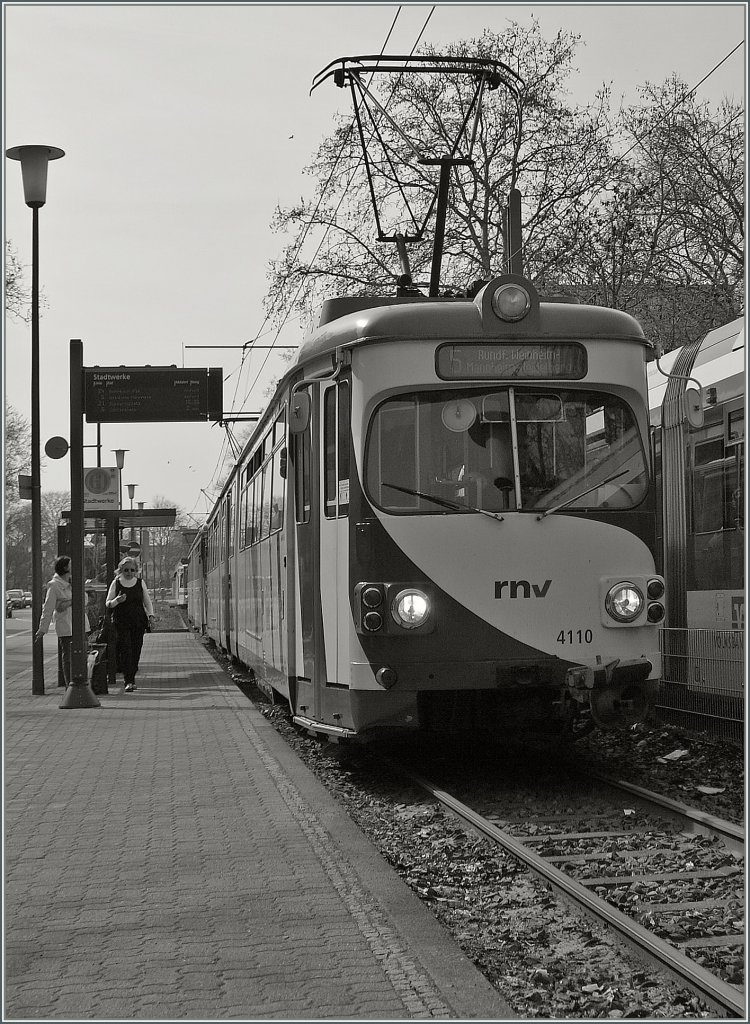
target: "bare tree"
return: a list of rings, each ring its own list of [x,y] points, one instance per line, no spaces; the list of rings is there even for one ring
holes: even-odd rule
[[[455,169],[451,180],[444,252],[444,280],[447,290],[463,291],[474,278],[487,278],[500,270],[503,253],[503,214],[509,191],[518,186],[523,194],[525,256],[531,277],[557,267],[565,255],[557,240],[564,219],[573,231],[580,198],[600,186],[611,163],[606,95],[601,93],[589,107],[571,107],[564,98],[564,85],[572,69],[578,37],[562,32],[547,42],[534,21],[528,29],[512,23],[503,33],[485,32],[482,37],[451,46],[445,56],[491,58],[509,64],[523,82],[516,97],[503,87],[485,95],[473,152],[474,167]],[[314,198],[277,211],[273,226],[294,238],[270,268],[269,314],[291,305],[304,314],[330,290],[392,294],[400,271],[394,245],[377,243],[369,189],[358,140],[349,119],[341,119],[333,135],[322,143],[308,172],[315,178]],[[413,146],[428,157],[450,153],[475,86],[471,78],[409,75],[395,81],[383,104]],[[412,160],[409,144],[395,138],[391,155],[372,158],[386,229],[395,232],[423,222],[435,196],[437,170]],[[431,236],[409,246],[409,257],[415,281],[426,276],[432,253]],[[300,259],[302,240],[307,250],[319,242],[315,256]]]
[[[17,254],[16,249],[10,241],[6,239],[5,246],[5,309],[13,318],[27,322],[30,320],[30,294],[24,283],[24,269]]]
[[[30,424],[17,409],[6,402],[5,417],[5,445],[4,449],[5,497],[6,506],[11,505],[18,500],[18,474],[29,468],[31,459],[30,430]]]

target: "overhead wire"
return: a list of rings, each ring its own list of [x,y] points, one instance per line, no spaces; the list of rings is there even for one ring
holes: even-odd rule
[[[325,193],[347,144],[352,128],[350,127],[337,156],[325,185],[324,185],[312,216],[306,224],[293,253],[292,262],[296,261],[324,197]],[[274,347],[272,347],[267,353],[260,366],[251,385],[246,388],[246,396],[240,408],[240,412],[248,400],[260,377]],[[301,282],[288,305],[286,314],[276,331],[274,345],[289,318],[294,303],[302,286]],[[232,405],[234,405],[241,381],[242,371],[247,356],[253,349],[249,346],[247,351],[243,350],[234,391]],[[215,479],[225,461],[227,440],[222,445],[211,479]],[[381,50],[381,56],[391,36],[402,9],[399,4]],[[261,334],[273,311],[273,306],[266,314],[256,335],[256,340]],[[434,10],[433,6],[419,35],[416,46]],[[312,258],[316,257],[327,234],[327,231]],[[351,177],[337,208],[336,213],[351,182]]]
[[[353,120],[336,158],[331,172],[323,189],[313,214],[305,228],[297,253],[305,239],[309,228],[314,221],[326,190],[346,146],[355,125]],[[362,161],[361,156],[352,171],[339,200],[333,215],[334,221],[345,198],[352,181]],[[412,56],[424,33],[435,9],[434,4],[430,10],[417,38],[408,55]],[[278,329],[277,338],[286,324],[290,312],[302,287],[300,282],[288,306],[288,311]],[[387,45],[401,10],[400,5],[390,29],[381,49],[380,57]],[[258,371],[252,385],[248,389],[248,397],[255,386],[270,354],[269,352]],[[312,258],[313,263],[327,237],[330,230],[330,225],[325,231]],[[390,95],[392,96],[395,89],[395,85]]]

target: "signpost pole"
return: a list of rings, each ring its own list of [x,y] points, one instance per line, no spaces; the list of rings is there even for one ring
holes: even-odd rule
[[[72,628],[71,685],[67,688],[59,707],[63,709],[101,707],[88,682],[87,657],[84,618],[84,560],[83,455],[83,407],[82,396],[83,364],[82,359],[83,349],[81,340],[70,340],[70,477],[71,505],[70,530],[70,547],[72,582]]]

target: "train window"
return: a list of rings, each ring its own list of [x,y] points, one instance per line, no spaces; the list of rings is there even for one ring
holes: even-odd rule
[[[246,547],[248,542],[247,535],[248,501],[248,487],[246,473],[243,472],[242,477],[244,483],[241,490],[240,503],[240,511],[238,529],[238,545],[240,549]]]
[[[234,530],[234,523],[235,511],[233,499],[233,489],[230,489],[227,495],[225,506],[226,511],[227,541],[227,551],[228,555],[232,553],[233,548]]]
[[[520,492],[522,509],[550,508],[561,504],[571,508],[631,508],[643,501],[648,483],[646,459],[633,412],[618,396],[580,391],[543,390],[539,385],[532,392],[516,386],[501,391],[471,388],[401,394],[383,402],[375,411],[368,433],[366,457],[366,482],[369,494],[378,505],[396,513],[422,512],[447,513],[452,502],[492,511],[514,510]],[[457,418],[445,415],[446,407],[460,410],[465,429],[456,429]],[[517,442],[514,456],[513,433]]]
[[[336,404],[337,390],[335,386],[331,386],[326,391],[324,397],[324,499],[325,517],[330,518],[336,517],[337,507],[337,475],[336,452]]]
[[[725,449],[723,438],[716,438],[695,445],[693,452],[692,491],[692,533],[699,534],[727,530],[744,529],[744,462],[741,452],[741,446],[733,446]]]
[[[268,460],[265,465],[262,472],[263,488],[262,510],[260,528],[260,539],[265,539],[269,534],[270,530],[272,499],[272,472],[273,460]]]
[[[728,443],[731,444],[744,441],[744,406],[733,410],[728,409],[726,413],[726,418],[725,435]]]
[[[272,442],[274,447],[285,438],[285,431],[286,408],[283,406],[274,423]]]
[[[348,381],[343,381],[338,384],[337,435],[337,487],[338,513],[339,517],[348,515],[349,505],[350,444],[350,393]]]
[[[270,532],[274,532],[281,529],[283,522],[284,500],[284,482],[281,472],[281,459],[282,451],[280,450],[274,454],[272,462],[272,475],[270,505]]]
[[[515,396],[515,414],[517,422],[554,422],[564,420],[563,404],[559,395],[546,394],[516,391]]]
[[[309,522],[311,505],[310,492],[310,431],[307,429],[300,434],[294,435],[294,460],[295,518],[297,523],[304,523]]]
[[[262,495],[262,477],[259,473],[253,480],[253,510],[252,525],[251,542],[256,543],[260,540],[261,534],[261,513],[262,509],[261,505]]]
[[[506,391],[500,393],[487,395],[482,399],[481,410],[482,420],[486,422],[497,422],[506,423],[510,422],[509,393]]]

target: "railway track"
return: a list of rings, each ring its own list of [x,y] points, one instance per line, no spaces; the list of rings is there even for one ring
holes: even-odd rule
[[[741,828],[611,777],[578,777],[572,772],[562,790],[566,804],[562,808],[547,788],[514,793],[509,805],[501,791],[494,798],[485,788],[466,797],[461,788],[473,789],[470,781],[457,779],[441,786],[402,764],[390,763],[480,834],[501,847],[574,904],[625,941],[645,963],[661,969],[723,1017],[745,1018],[744,989],[737,981],[737,960],[744,960],[744,835]]]

